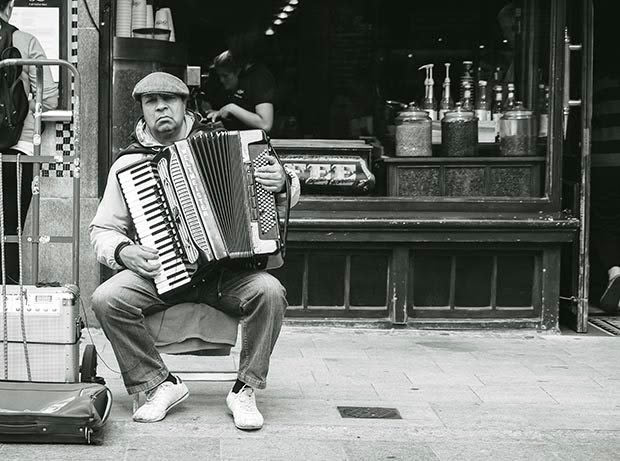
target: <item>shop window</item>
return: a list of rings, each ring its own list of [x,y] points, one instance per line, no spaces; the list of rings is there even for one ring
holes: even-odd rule
[[[545,197],[549,163],[547,137],[549,130],[549,61],[551,8],[549,2],[480,0],[468,2],[449,1],[414,9],[411,2],[396,0],[388,2],[376,0],[364,2],[317,2],[305,4],[296,20],[299,27],[279,30],[270,40],[283,55],[272,56],[286,68],[285,93],[296,102],[283,98],[284,108],[273,134],[286,161],[302,179],[302,195],[318,200],[329,195],[409,198],[412,202],[433,199],[440,201],[483,199],[488,200],[535,199]],[[439,112],[446,85],[453,102],[470,103],[478,118],[472,145],[463,150],[462,140],[454,140],[442,124]],[[404,104],[414,100],[434,118],[427,131],[419,126],[408,127],[397,115],[408,111],[398,101]],[[501,122],[492,120],[513,109],[519,100],[523,109],[517,116]],[[433,64],[434,87],[424,86],[429,80],[419,66]],[[372,157],[358,143],[360,138],[373,145]],[[450,63],[450,84],[444,85],[446,73],[445,63]],[[425,135],[429,139],[426,149],[419,148]],[[320,19],[322,27],[304,27]],[[465,92],[464,82],[471,84],[471,93]],[[301,50],[309,62],[297,59]],[[480,101],[483,92],[488,103]],[[449,145],[461,146],[451,151]]]

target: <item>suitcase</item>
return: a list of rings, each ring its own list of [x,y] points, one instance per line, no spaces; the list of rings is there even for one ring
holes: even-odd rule
[[[66,287],[45,287],[23,286],[24,296],[23,300],[25,329],[32,381],[45,382],[77,382],[79,374],[79,340],[81,336],[81,320],[79,314],[79,302],[74,291]],[[8,348],[8,380],[28,380],[22,334],[20,292],[19,286],[9,285],[6,289]],[[0,379],[4,379],[5,355],[3,349],[0,353]],[[4,348],[4,322],[0,318],[0,348]],[[0,315],[2,313],[1,294],[0,295]]]
[[[93,383],[49,383],[0,381],[0,442],[35,443],[76,443],[101,444],[102,428],[109,416],[112,404],[112,394],[104,385]]]

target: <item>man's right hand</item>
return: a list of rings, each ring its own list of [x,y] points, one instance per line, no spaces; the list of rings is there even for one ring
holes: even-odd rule
[[[125,266],[130,270],[146,278],[152,279],[159,273],[161,266],[157,250],[140,245],[127,245],[120,251],[119,256]]]

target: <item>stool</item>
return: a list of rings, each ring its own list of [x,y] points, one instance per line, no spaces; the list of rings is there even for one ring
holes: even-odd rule
[[[206,304],[192,303],[182,303],[145,317],[145,326],[155,340],[155,345],[160,353],[172,355],[211,356],[228,356],[236,341],[238,326],[238,319],[227,315]],[[177,376],[186,381],[221,382],[235,381],[237,377],[237,370],[206,370],[196,371],[170,370]],[[138,409],[140,401],[138,393],[133,395],[133,413]]]

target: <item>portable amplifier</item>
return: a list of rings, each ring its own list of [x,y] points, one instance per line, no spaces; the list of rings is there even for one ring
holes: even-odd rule
[[[51,382],[77,382],[79,373],[79,339],[81,335],[81,323],[78,300],[74,292],[65,287],[47,287],[23,286],[23,303],[20,303],[20,287],[15,285],[8,285],[6,289],[6,307],[8,347],[8,357],[5,357],[5,330],[2,299],[0,290],[0,379],[4,379],[5,361],[8,361],[8,380],[28,380],[22,332],[21,309],[23,304],[24,324],[32,381]]]

